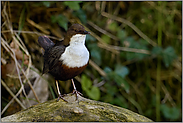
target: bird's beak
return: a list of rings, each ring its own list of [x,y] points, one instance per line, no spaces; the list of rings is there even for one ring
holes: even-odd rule
[[[89,34],[91,33],[85,30],[84,33],[85,34]]]

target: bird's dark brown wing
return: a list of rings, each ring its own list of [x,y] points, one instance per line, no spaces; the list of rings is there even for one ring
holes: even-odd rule
[[[59,62],[59,58],[60,58],[62,53],[65,51],[65,46],[63,45],[56,45],[54,46],[48,50],[45,51],[44,56],[44,63],[43,74],[46,73],[47,73],[54,68],[57,63]]]
[[[44,36],[39,36],[38,41],[41,46],[41,48],[42,46],[44,50],[46,50],[54,46],[54,44],[48,37]]]

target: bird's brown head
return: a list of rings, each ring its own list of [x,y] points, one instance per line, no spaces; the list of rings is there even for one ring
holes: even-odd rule
[[[64,45],[68,45],[70,41],[70,39],[73,35],[80,34],[84,35],[89,34],[91,33],[87,31],[86,31],[84,27],[82,25],[78,24],[73,24],[67,31],[67,32],[64,39]]]

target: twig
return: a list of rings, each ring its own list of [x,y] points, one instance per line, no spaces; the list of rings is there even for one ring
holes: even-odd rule
[[[100,1],[96,1],[95,3],[95,7],[98,12],[100,8]]]
[[[28,62],[28,66],[26,70],[26,75],[29,75],[30,67],[32,65],[31,56],[29,53],[25,45],[24,45],[23,41],[21,39],[18,35],[17,33],[14,33],[14,35],[12,35],[12,36],[14,40],[22,49],[29,58],[28,58],[29,62]],[[18,41],[17,39],[19,39]],[[14,36],[14,35],[16,35]],[[16,37],[15,37],[16,36]],[[20,44],[21,43],[21,44]]]
[[[105,49],[110,51],[116,54],[118,54],[120,50],[121,51],[126,51],[140,53],[146,54],[150,54],[151,53],[147,50],[140,49],[130,48],[115,46],[104,43],[103,39],[101,39],[98,35],[97,36],[94,32],[90,31],[92,36],[96,38],[100,43],[98,43],[98,46]],[[87,30],[89,30],[88,28]]]
[[[29,63],[26,71],[26,75],[25,73],[21,68],[21,67],[18,62],[18,66],[21,70],[26,79],[24,81],[26,81],[27,80],[28,83],[37,101],[40,102],[39,99],[36,94],[31,83],[28,79],[27,76],[28,74],[29,76],[29,71],[32,63],[30,54],[29,53],[27,49],[26,50],[26,46],[24,50],[25,51],[27,52],[25,52],[26,54],[29,58]],[[21,41],[22,42],[19,36],[15,33],[15,34],[19,40],[20,41],[16,40],[16,37],[15,40],[17,42]],[[14,36],[13,35],[13,37],[14,37]],[[20,45],[20,44],[19,43],[19,45]]]
[[[8,0],[8,6],[9,18],[11,22],[11,17],[12,19],[10,12],[11,14],[10,6],[10,2]]]
[[[102,80],[101,82],[94,84],[94,86],[99,87],[103,86],[106,82],[107,81]]]
[[[89,29],[88,28],[84,26],[86,29],[87,30],[91,33],[89,34],[91,35],[97,39],[100,43],[107,46],[109,44],[104,43],[103,39],[101,38]],[[111,49],[107,49],[113,53],[118,54],[120,53],[120,52],[110,48]],[[78,22],[79,24],[79,21]]]
[[[102,33],[106,35],[115,40],[119,40],[119,38],[115,36],[103,29],[94,24],[93,22],[89,21],[88,22],[89,26],[90,25],[97,30]]]
[[[95,68],[99,73],[100,75],[105,76],[106,76],[106,73],[95,63],[91,60],[89,60],[89,63],[93,68],[94,66],[94,70]]]
[[[84,26],[85,28],[91,32],[90,34],[97,39],[100,43],[98,43],[98,46],[102,48],[106,49],[116,54],[119,54],[119,51],[124,51],[133,52],[146,54],[150,54],[151,53],[147,50],[140,49],[130,48],[115,46],[104,43],[103,39],[102,39],[97,35],[89,29],[88,28]]]
[[[106,1],[102,1],[101,10],[102,13],[105,9],[106,7]]]
[[[45,35],[45,34],[37,32],[27,31],[25,31],[13,30],[14,34],[15,32],[20,33],[18,32],[23,33],[29,33],[39,35],[43,36],[41,35]],[[47,35],[46,36],[52,39],[59,40],[60,41],[64,39],[62,39],[51,36]],[[6,33],[11,31],[9,30],[5,30],[1,31],[1,33]]]
[[[3,86],[10,94],[13,98],[14,99],[15,99],[20,106],[24,109],[26,109],[26,108],[17,97],[17,96],[13,94],[13,93],[5,83],[1,78],[1,83]],[[3,110],[2,112],[0,113],[4,112]],[[20,90],[22,90],[21,88]],[[2,109],[4,110],[6,109]]]
[[[122,47],[110,45],[109,44],[105,45],[104,45],[100,43],[98,43],[98,46],[102,48],[104,48],[108,50],[114,50],[125,51],[138,53],[149,54],[150,54],[150,51],[142,49],[138,49],[132,48]]]
[[[177,106],[176,105],[171,96],[170,95],[170,94],[163,83],[161,85],[162,90],[164,91],[165,95],[170,102],[173,107]]]
[[[10,101],[4,108],[1,113],[1,115],[5,112],[10,105],[14,100],[16,98],[13,97]],[[20,89],[18,92],[15,96],[16,97],[22,92],[23,88],[22,85]],[[21,107],[24,109],[26,108]]]
[[[101,15],[114,20],[118,21],[127,25],[133,29],[136,33],[149,43],[153,46],[154,46],[158,45],[148,37],[132,23],[127,20],[124,19],[116,16],[114,15],[109,14],[105,12],[102,12]]]
[[[126,81],[135,89],[133,89],[137,95],[139,95],[144,102],[145,100],[144,96],[143,98],[144,95],[140,90],[136,84],[134,84],[134,82],[128,77],[126,77]]]
[[[135,106],[140,114],[144,114],[142,112],[142,109],[138,102],[133,99],[133,98],[126,94],[122,92],[121,88],[120,90],[120,92],[130,103],[131,101],[131,104]]]
[[[11,56],[14,60],[16,64],[17,67],[18,66],[19,67],[25,77],[25,81],[26,79],[31,89],[32,90],[35,97],[38,102],[40,102],[32,86],[32,85],[28,79],[25,73],[22,69],[20,64],[18,63],[16,58],[15,55],[14,50],[13,52],[9,46],[6,41],[5,42],[3,38],[1,38],[2,42],[1,43],[3,46],[7,51],[8,52],[9,52]],[[20,75],[19,70],[16,66],[17,70],[18,74],[21,85],[23,86],[23,85]],[[23,89],[24,95],[25,95],[28,102],[29,102],[26,94],[24,88]],[[11,54],[10,52],[11,50]]]
[[[1,63],[4,65],[8,64],[7,63],[7,61],[3,58],[1,56]]]
[[[29,75],[30,67],[32,65],[31,56],[29,53],[26,47],[19,36],[19,37],[17,33],[14,33],[15,34],[15,36],[13,35],[12,36],[15,42],[22,48],[22,50],[25,52],[26,55],[29,57],[28,60],[30,61],[28,62],[28,66],[26,70],[26,75]],[[17,39],[19,39],[18,41]],[[19,43],[19,42],[21,42]],[[25,47],[23,48],[23,47]],[[16,36],[16,37],[15,37]],[[21,44],[20,44],[21,43]]]
[[[160,91],[162,84],[161,77],[162,73],[161,75],[162,71],[161,73],[162,69],[161,60],[158,56],[157,66],[157,70],[156,81],[156,121],[160,121],[161,116],[160,115],[160,107],[161,95],[160,93],[161,89]],[[163,28],[162,25],[162,21],[160,20],[164,19],[162,17],[162,13],[161,15],[160,11],[155,11],[157,12],[158,24],[158,40],[157,38],[158,42],[158,46],[160,46],[161,48],[162,44],[162,31],[163,33],[162,28]],[[160,0],[158,3],[158,6],[159,4],[158,8],[162,8]],[[164,9],[160,9],[162,10]]]
[[[17,66],[18,63],[16,59],[16,57],[14,51],[13,52],[9,46],[1,36],[1,42],[2,46],[6,49],[6,51],[10,53],[11,57],[14,59],[17,71],[19,79],[21,86],[23,86],[24,88],[24,86],[21,79],[18,67],[17,68],[18,64]],[[30,105],[29,101],[28,100],[28,98],[25,92],[25,90],[23,87],[23,92],[26,97],[27,100],[29,104]],[[10,52],[11,50],[11,54]]]
[[[50,35],[50,32],[46,30],[41,26],[38,24],[37,24],[33,21],[28,18],[27,17],[27,22],[31,24],[33,26],[40,30],[44,33],[48,35],[49,33]]]
[[[26,74],[25,74],[20,65],[17,61],[16,57],[14,52],[3,38],[0,39],[4,42],[2,43],[1,41],[1,43],[4,47],[10,54],[13,59],[14,59],[18,75],[21,85],[22,86],[24,86],[21,79],[20,75],[19,70],[20,69],[24,75],[26,79],[23,81],[26,81],[27,80],[30,87],[37,101],[40,102],[33,88],[31,83],[30,82],[27,77],[28,74],[29,76],[29,70],[32,63],[30,54],[29,53],[24,44],[20,38],[16,33],[13,33],[13,30],[12,25],[9,19],[8,15],[6,11],[6,6],[4,6],[3,11],[4,14],[3,15],[4,19],[7,21],[6,26],[7,24],[7,28],[9,28],[12,35],[12,37],[14,40],[26,54],[29,58],[29,62],[28,67],[26,70]],[[29,105],[30,105],[30,103],[27,96],[25,92],[25,90],[23,87],[23,92]],[[17,39],[18,37],[19,41]]]

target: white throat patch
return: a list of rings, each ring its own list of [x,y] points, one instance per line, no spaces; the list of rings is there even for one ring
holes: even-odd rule
[[[81,67],[87,64],[89,59],[89,53],[86,47],[85,46],[85,41],[86,35],[78,34],[74,35],[70,40],[72,41],[70,41],[70,45],[67,47],[66,47],[65,51],[62,55],[59,60],[62,60],[64,65],[65,65],[72,68],[77,67]]]

